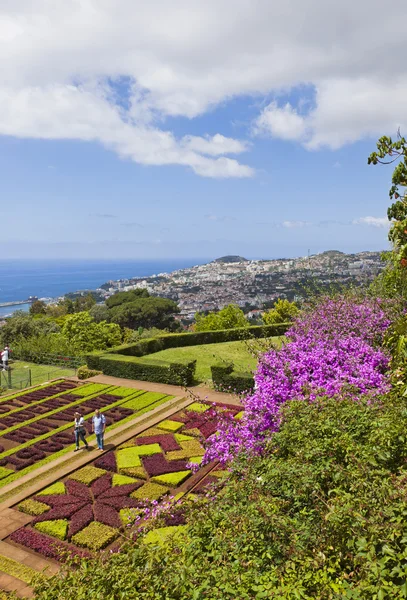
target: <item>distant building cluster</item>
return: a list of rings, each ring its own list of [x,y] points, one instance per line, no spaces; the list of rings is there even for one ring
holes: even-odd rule
[[[265,306],[279,298],[286,298],[290,300],[299,300],[306,295],[310,285],[314,286],[345,285],[350,284],[359,285],[370,282],[384,267],[380,252],[364,252],[356,254],[346,254],[335,251],[329,251],[321,254],[293,259],[249,260],[239,257],[225,257],[210,263],[176,271],[171,273],[162,273],[144,278],[133,278],[116,281],[109,281],[98,290],[105,298],[119,291],[126,291],[139,288],[146,288],[151,294],[172,299],[178,303],[181,312],[178,318],[187,321],[193,320],[196,312],[201,312],[218,310],[231,303],[248,308],[248,318],[259,318]]]

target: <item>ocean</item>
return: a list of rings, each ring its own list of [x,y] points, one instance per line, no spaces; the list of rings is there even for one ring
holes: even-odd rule
[[[165,272],[169,272],[207,262],[203,259],[181,259],[145,261],[127,260],[108,261],[82,260],[15,260],[0,261],[0,303],[26,300],[29,296],[46,297],[57,297],[67,293],[85,289],[95,289],[107,281],[133,277],[142,277]],[[28,310],[28,304],[12,307],[0,307],[0,316],[4,316],[16,310]]]

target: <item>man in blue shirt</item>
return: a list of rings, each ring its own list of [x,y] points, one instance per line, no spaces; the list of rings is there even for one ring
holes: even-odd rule
[[[92,419],[92,432],[96,433],[96,438],[99,450],[104,450],[104,433],[106,426],[106,420],[104,415],[100,413],[100,409],[97,409]]]

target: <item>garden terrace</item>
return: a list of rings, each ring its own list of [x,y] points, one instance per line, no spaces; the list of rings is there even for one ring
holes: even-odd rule
[[[203,457],[205,440],[216,431],[220,414],[234,419],[240,412],[242,407],[229,404],[212,406],[204,402],[192,402],[184,408],[146,428],[116,448],[105,453],[62,479],[30,496],[14,507],[15,513],[27,515],[31,522],[11,533],[10,541],[50,558],[61,560],[61,552],[69,551],[75,554],[92,553],[108,547],[114,547],[121,539],[129,521],[133,521],[152,501],[159,501],[171,495],[177,497],[190,491],[199,484],[199,490],[218,478],[211,476],[206,483],[199,483],[213,468],[215,463],[204,467],[194,474],[190,464],[199,465]],[[122,407],[134,410],[142,396],[132,396],[127,399]],[[175,522],[170,526],[183,524],[181,515]]]
[[[73,448],[74,437],[73,432],[74,413],[78,411],[85,417],[88,433],[92,432],[89,416],[98,408],[105,416],[108,430],[170,399],[169,395],[128,388],[97,383],[81,384],[73,382],[60,382],[33,391],[21,393],[5,400],[0,406],[6,406],[8,410],[0,416],[0,488],[44,464],[53,460]]]

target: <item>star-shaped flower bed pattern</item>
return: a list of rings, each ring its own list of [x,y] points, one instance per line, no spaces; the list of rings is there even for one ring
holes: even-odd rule
[[[203,403],[193,403],[186,410],[180,411],[146,430],[115,449],[99,457],[91,464],[73,473],[63,481],[57,482],[19,505],[19,509],[34,516],[33,521],[27,526],[15,532],[10,538],[14,541],[38,549],[46,536],[70,546],[95,551],[103,549],[120,536],[121,531],[146,503],[159,500],[169,494],[176,496],[180,492],[188,491],[191,485],[188,481],[192,475],[189,463],[199,464],[205,451],[203,445],[207,437],[216,431],[220,412],[234,418],[241,409],[236,406],[219,406],[215,408]],[[42,535],[40,541],[34,538]]]
[[[110,541],[118,536],[118,531],[123,525],[120,516],[120,510],[124,508],[135,508],[139,505],[137,501],[129,496],[141,486],[142,482],[135,480],[124,485],[115,485],[114,476],[110,473],[97,469],[100,473],[98,478],[88,487],[85,483],[71,479],[65,480],[66,494],[39,495],[33,498],[51,508],[35,518],[32,523],[36,528],[45,533],[44,523],[50,524],[50,532],[52,532],[51,522],[65,519],[68,523],[66,538],[75,542],[75,536],[83,529],[87,527],[94,521],[113,529],[114,535]],[[80,541],[84,541],[83,545],[97,549],[102,548],[106,541],[102,538],[99,547],[95,548],[94,540],[88,544],[81,537]],[[87,467],[81,471],[85,476]]]

